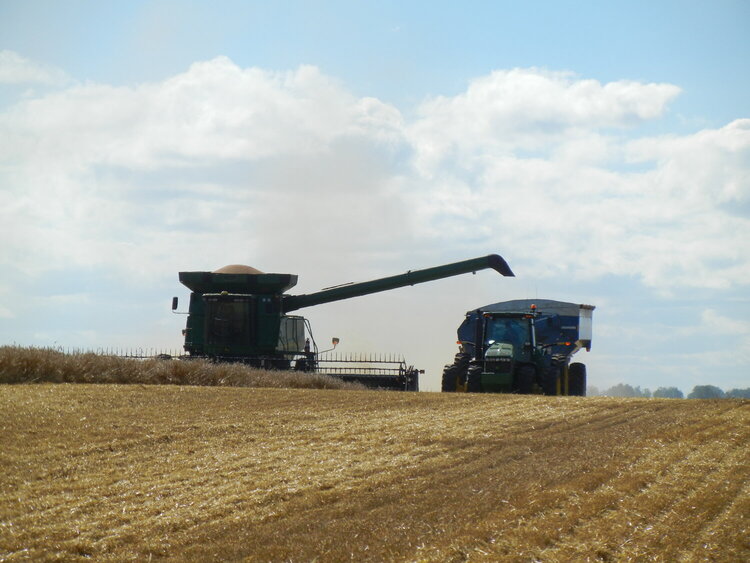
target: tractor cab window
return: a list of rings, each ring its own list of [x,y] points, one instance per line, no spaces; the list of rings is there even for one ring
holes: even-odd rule
[[[529,331],[529,324],[526,319],[514,318],[504,318],[500,317],[490,319],[487,326],[485,337],[485,344],[488,345],[490,341],[508,343],[512,344],[517,349],[522,349],[525,344],[531,342]]]

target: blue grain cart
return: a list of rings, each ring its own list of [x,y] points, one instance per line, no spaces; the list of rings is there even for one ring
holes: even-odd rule
[[[584,347],[588,352],[591,347],[593,306],[543,299],[530,300],[516,300],[492,304],[468,311],[457,332],[459,348],[453,363],[445,366],[442,378],[442,392],[484,392],[586,396],[586,369],[584,364],[571,361],[572,356]]]

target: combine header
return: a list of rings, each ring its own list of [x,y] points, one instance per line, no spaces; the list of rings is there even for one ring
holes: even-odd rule
[[[340,358],[319,351],[311,332],[309,323],[304,317],[288,314],[300,309],[492,268],[504,276],[514,275],[503,258],[494,254],[488,256],[359,283],[344,284],[309,294],[289,295],[284,293],[296,285],[298,276],[291,274],[265,273],[247,266],[228,266],[213,272],[179,272],[179,281],[192,291],[185,331],[184,349],[189,356],[246,363],[258,367],[324,373],[347,380],[360,382],[370,387],[418,391],[418,370],[408,366],[402,358]],[[178,303],[174,297],[171,309],[176,310]],[[333,339],[334,349],[339,339]]]

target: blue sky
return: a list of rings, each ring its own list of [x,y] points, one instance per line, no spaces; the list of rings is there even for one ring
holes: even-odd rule
[[[227,263],[246,263],[264,270],[298,273],[301,292],[491,253],[503,254],[519,276],[514,280],[497,279],[487,272],[308,310],[319,341],[338,335],[349,350],[399,352],[428,372],[423,387],[435,388],[441,366],[452,358],[455,331],[465,310],[491,302],[532,296],[596,304],[593,350],[585,356],[591,384],[604,388],[620,381],[651,388],[712,383],[726,389],[750,386],[750,247],[750,4],[743,2],[371,2],[4,2],[0,4],[0,227],[5,246],[0,252],[0,343],[72,346],[179,346],[182,319],[168,312],[171,295],[187,296],[175,278],[178,270],[215,269]]]

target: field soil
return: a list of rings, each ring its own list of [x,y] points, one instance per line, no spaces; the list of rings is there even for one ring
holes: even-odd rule
[[[535,397],[301,389],[274,389],[141,385],[34,384],[0,385],[0,560],[83,560],[412,561],[750,561],[750,401],[713,401]]]

